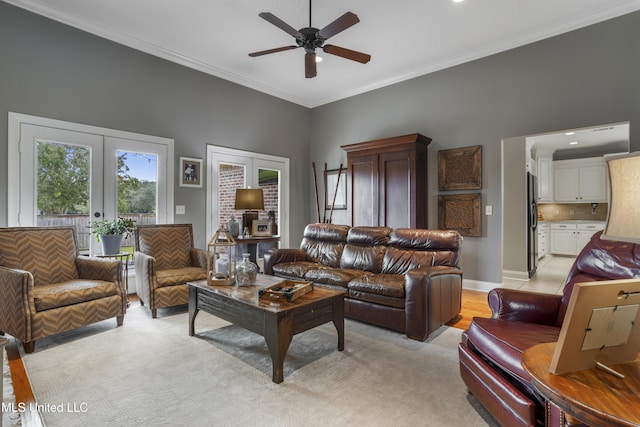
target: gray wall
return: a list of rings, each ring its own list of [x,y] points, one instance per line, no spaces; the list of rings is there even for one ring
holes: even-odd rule
[[[140,52],[47,19],[0,2],[0,170],[7,170],[7,112],[11,111],[62,120],[171,138],[175,139],[175,169],[181,155],[206,159],[206,144],[212,144],[291,158],[291,242],[300,242],[303,228],[308,221],[309,160],[308,130],[310,123],[310,111],[306,108]],[[186,215],[177,215],[175,221],[193,223],[196,245],[205,247],[205,189],[187,189],[179,187],[175,178],[175,204],[186,205]],[[7,226],[7,173],[0,173],[0,226]]]
[[[437,154],[439,150],[481,144],[483,148],[483,213],[485,204],[493,205],[493,215],[483,219],[483,238],[466,237],[463,242],[462,265],[466,279],[497,283],[501,282],[501,253],[503,212],[501,198],[501,141],[506,138],[625,121],[631,121],[631,150],[640,150],[640,13],[633,13],[622,17],[512,50],[316,108],[312,111],[311,158],[320,164],[327,162],[335,168],[340,162],[346,163],[346,154],[340,149],[340,145],[417,132],[433,138],[429,151],[429,222],[431,229],[437,226]],[[505,236],[509,239],[525,239],[524,229],[522,234]],[[505,194],[506,203],[510,202],[510,194]]]
[[[429,168],[429,227],[437,225],[437,151],[479,144],[483,146],[483,205],[492,204],[494,215],[483,218],[483,237],[464,239],[462,262],[466,279],[498,283],[501,279],[502,208],[501,139],[616,122],[631,121],[631,150],[640,148],[640,13],[635,13],[566,34],[310,110],[122,46],[29,13],[0,2],[0,169],[7,167],[7,111],[11,111],[176,139],[175,158],[182,156],[205,158],[206,143],[289,157],[291,161],[291,242],[294,247],[301,239],[304,225],[316,218],[310,167],[312,160],[318,165],[319,190],[323,194],[321,169],[325,161],[331,169],[347,161],[341,145],[416,132],[431,137]],[[175,220],[193,223],[200,246],[205,242],[205,190],[176,188],[175,204],[187,205],[187,215]],[[0,225],[7,225],[7,176],[0,173]],[[334,223],[347,223],[346,211],[334,211]],[[525,240],[524,234],[507,238]]]

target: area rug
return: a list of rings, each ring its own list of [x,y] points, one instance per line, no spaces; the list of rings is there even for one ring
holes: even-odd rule
[[[497,424],[467,392],[458,372],[457,344],[462,331],[442,326],[426,343],[410,340],[401,334],[351,320],[345,322],[345,351],[337,352],[337,334],[331,323],[295,336],[285,359],[284,382],[278,385],[271,381],[271,363],[264,338],[203,312],[196,319],[196,337],[188,337],[188,315],[185,309],[161,311],[158,319],[152,319],[147,311],[135,304],[127,312],[123,327],[116,328],[114,319],[38,341],[35,353],[22,355],[42,416],[48,426],[329,426],[338,425],[361,426],[484,426]]]

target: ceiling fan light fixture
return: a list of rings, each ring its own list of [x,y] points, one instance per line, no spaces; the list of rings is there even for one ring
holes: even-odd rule
[[[298,30],[292,27],[271,13],[267,12],[261,12],[259,16],[295,38],[295,45],[287,46],[249,53],[250,58],[299,48],[303,48],[306,52],[305,57],[305,78],[315,78],[317,74],[316,63],[322,61],[322,58],[315,54],[316,49],[321,49],[325,53],[337,56],[364,64],[370,62],[371,56],[367,54],[333,45],[325,44],[326,40],[358,23],[359,19],[354,13],[350,12],[345,13],[321,29],[312,27],[311,15],[312,9],[311,0],[309,2],[309,26]]]

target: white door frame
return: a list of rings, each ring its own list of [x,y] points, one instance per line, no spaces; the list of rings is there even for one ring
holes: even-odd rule
[[[21,126],[27,124],[89,134],[101,135],[105,139],[116,138],[141,142],[156,144],[165,147],[166,155],[166,170],[158,172],[158,187],[162,189],[160,179],[164,180],[164,191],[158,191],[166,195],[163,206],[159,207],[157,214],[159,223],[174,223],[174,215],[172,207],[174,203],[174,188],[173,184],[174,168],[174,139],[147,135],[124,131],[70,122],[12,112],[8,112],[8,165],[7,169],[8,177],[8,226],[31,225],[36,225],[28,223],[28,219],[20,216],[20,185],[16,178],[21,175],[20,164],[21,154],[20,150]]]
[[[206,234],[211,237],[219,225],[217,208],[218,204],[218,193],[214,181],[218,175],[218,161],[223,158],[225,162],[231,157],[243,158],[235,163],[244,164],[248,161],[254,165],[247,170],[247,185],[257,186],[258,177],[253,173],[258,167],[271,168],[276,164],[282,165],[281,178],[279,223],[280,247],[289,247],[289,225],[290,221],[289,214],[290,210],[289,193],[290,160],[288,158],[212,145],[207,144],[207,182],[206,203]]]

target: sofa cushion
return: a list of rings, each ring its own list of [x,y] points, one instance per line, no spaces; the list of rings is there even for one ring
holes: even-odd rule
[[[118,295],[118,283],[99,280],[85,280],[77,279],[54,284],[35,286],[33,289],[35,307],[38,312],[85,302],[115,295]]]
[[[340,261],[345,244],[349,226],[320,223],[318,224],[309,224],[305,229],[303,239],[301,243],[300,249],[306,251],[311,261],[318,262],[327,266],[335,268],[340,267]]]
[[[357,278],[348,283],[349,297],[360,300],[393,307],[404,308],[405,304],[404,297],[405,299],[404,275],[376,274]]]
[[[530,378],[521,365],[522,353],[527,349],[539,343],[556,342],[561,329],[555,326],[541,325],[530,323],[499,319],[483,318],[476,317],[472,321],[466,333],[469,342],[483,355],[493,363],[523,384],[526,388],[530,389]]]
[[[307,272],[316,269],[329,268],[331,267],[326,267],[322,264],[317,262],[301,261],[297,261],[295,262],[284,262],[274,265],[272,268],[274,275],[282,277],[304,279]]]
[[[334,285],[346,288],[350,281],[363,276],[369,276],[371,273],[356,269],[330,268],[322,268],[309,270],[305,275],[303,279],[317,283]]]
[[[195,281],[207,279],[207,271],[197,267],[185,267],[187,268],[174,269],[157,271],[157,287],[164,287],[184,284],[189,281]]]

